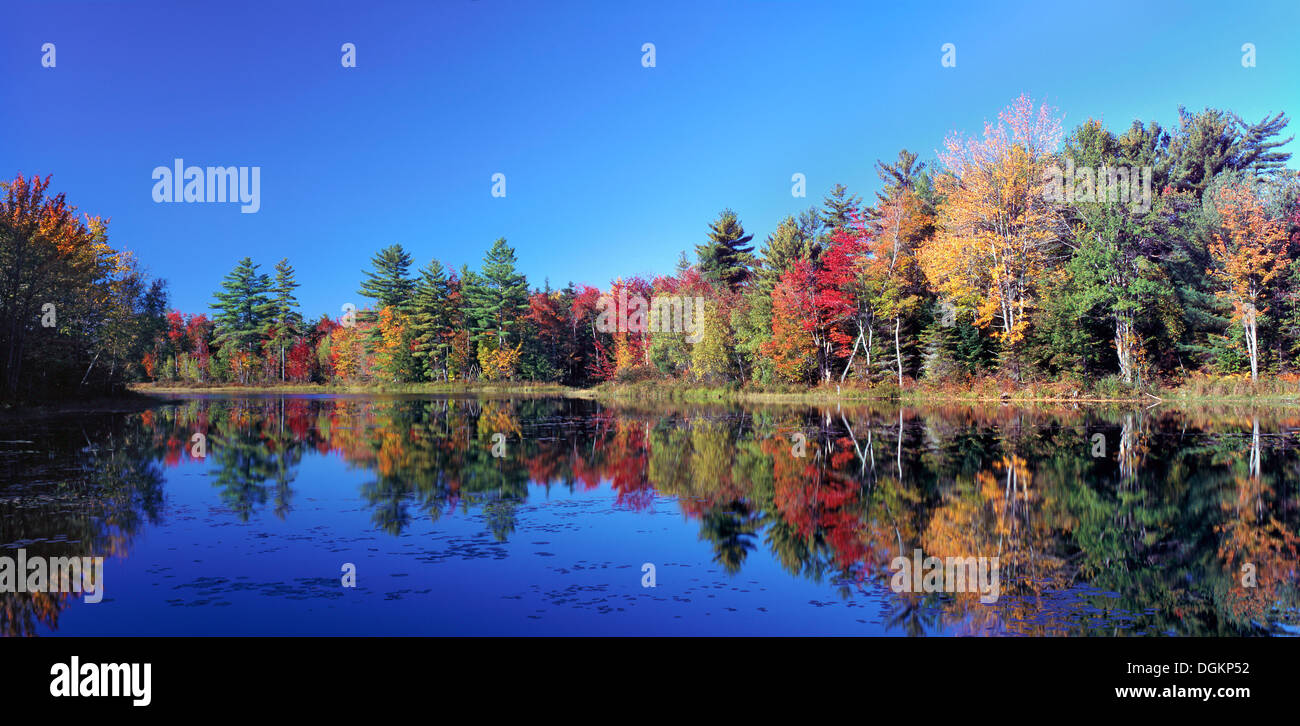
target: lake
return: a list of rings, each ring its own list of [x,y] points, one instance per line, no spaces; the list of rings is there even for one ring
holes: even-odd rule
[[[102,602],[79,593],[0,593],[0,634],[23,635],[1293,635],[1299,632],[1300,412],[1280,407],[1067,406],[843,406],[632,404],[561,398],[195,395],[136,412],[52,415],[0,424],[0,556],[103,557]],[[924,562],[995,563],[997,591],[957,586],[950,577],[899,576],[901,561]]]

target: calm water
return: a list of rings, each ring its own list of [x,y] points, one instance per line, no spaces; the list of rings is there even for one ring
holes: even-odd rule
[[[0,594],[0,632],[9,635],[123,635],[394,634],[1281,635],[1299,633],[1297,557],[1300,521],[1300,413],[1284,409],[867,408],[606,406],[587,401],[320,397],[201,397],[130,414],[75,414],[0,426],[0,555],[105,556],[104,600],[87,604],[80,595]],[[974,593],[899,593],[890,588],[892,560],[920,548],[926,556],[998,557],[1000,595],[987,605]],[[341,585],[344,563],[356,566],[356,588]],[[643,587],[643,564],[653,564],[656,587]],[[194,434],[206,436],[206,456],[194,457]]]

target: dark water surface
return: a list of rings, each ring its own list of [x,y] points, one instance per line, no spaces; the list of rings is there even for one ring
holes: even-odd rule
[[[1282,635],[1299,633],[1297,557],[1300,520],[1300,411],[1275,408],[991,408],[610,406],[583,400],[267,396],[198,397],[130,414],[71,414],[0,425],[0,556],[104,556],[104,599],[90,604],[78,594],[0,593],[0,633],[7,635],[271,634]],[[987,605],[973,592],[895,592],[890,563],[919,549],[928,557],[998,557],[999,596]],[[355,565],[356,588],[342,586],[344,563]],[[642,586],[646,563],[654,565],[655,587]],[[194,434],[203,434],[206,451],[196,458]]]

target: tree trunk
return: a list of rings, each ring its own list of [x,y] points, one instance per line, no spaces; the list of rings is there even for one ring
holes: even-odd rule
[[[855,340],[853,348],[840,378],[840,382],[843,383],[855,356],[858,345],[862,337],[862,330],[860,325],[859,327],[859,334]]]
[[[1115,341],[1117,355],[1121,376],[1126,384],[1131,384],[1133,380],[1133,367],[1130,347],[1131,325],[1126,314],[1122,313],[1116,316]]]
[[[80,383],[80,386],[84,386],[92,369],[94,365],[97,361],[99,357],[100,353],[98,351],[95,356],[92,360],[85,373]]]
[[[1245,348],[1251,356],[1251,383],[1255,383],[1260,377],[1260,351],[1258,351],[1258,338],[1256,337],[1255,306],[1247,306],[1243,320],[1245,327]]]
[[[895,332],[894,330],[898,377],[898,384],[901,390],[903,384],[903,364],[901,356],[900,331],[901,320],[900,316],[895,316]]]
[[[867,370],[867,378],[869,382],[871,378],[871,347],[873,339],[873,326],[868,326],[868,338],[865,350]]]

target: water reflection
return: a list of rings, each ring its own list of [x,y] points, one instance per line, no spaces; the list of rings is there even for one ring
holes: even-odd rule
[[[28,557],[125,557],[135,536],[148,524],[159,522],[163,500],[163,457],[155,450],[156,431],[141,418],[112,414],[80,415],[70,419],[9,423],[0,428],[0,469],[6,472],[0,490],[0,555],[14,558],[16,549],[25,549]],[[56,629],[59,614],[78,595],[65,593],[0,592],[0,636],[32,635],[40,624]]]
[[[1291,410],[997,408],[611,407],[583,400],[272,398],[195,399],[139,413],[51,421],[2,436],[6,469],[16,473],[0,497],[0,552],[24,546],[33,554],[127,555],[132,536],[159,517],[165,469],[193,458],[193,434],[204,434],[211,482],[225,507],[244,520],[261,512],[292,520],[298,470],[308,457],[333,456],[364,474],[359,490],[377,530],[399,536],[421,517],[435,521],[451,511],[480,511],[497,542],[511,539],[532,486],[573,490],[612,486],[618,507],[640,512],[672,496],[720,567],[737,576],[757,552],[769,553],[790,576],[823,583],[847,598],[888,584],[891,560],[919,548],[929,557],[999,557],[1002,597],[993,605],[980,604],[977,593],[890,594],[886,626],[899,635],[945,630],[971,634],[1230,635],[1295,632],[1297,621],[1297,546],[1300,542],[1300,457],[1296,445],[1300,416]],[[0,594],[0,628],[7,636],[32,633],[38,621],[53,629],[67,598]]]

